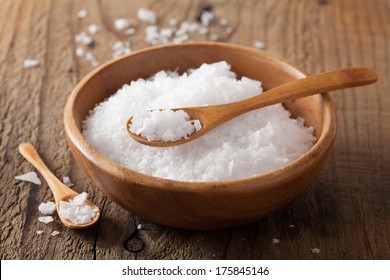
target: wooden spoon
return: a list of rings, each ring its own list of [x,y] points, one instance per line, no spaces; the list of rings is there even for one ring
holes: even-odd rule
[[[377,81],[378,77],[377,73],[373,70],[365,67],[355,67],[353,68],[346,68],[314,75],[304,78],[292,81],[250,98],[233,103],[211,106],[180,108],[176,108],[171,110],[183,110],[189,115],[192,120],[199,120],[202,126],[200,130],[188,136],[188,138],[183,138],[179,140],[170,142],[156,141],[150,141],[137,134],[132,133],[129,129],[131,125],[132,117],[129,118],[126,123],[126,129],[132,138],[141,143],[149,146],[164,147],[173,146],[183,144],[193,140],[225,122],[250,111],[271,105],[324,92],[353,87],[361,86],[371,84]]]
[[[53,194],[55,201],[58,215],[63,224],[68,227],[74,229],[80,229],[89,227],[95,224],[99,219],[100,215],[100,211],[98,207],[90,201],[86,199],[86,203],[93,207],[97,209],[96,215],[91,222],[84,224],[73,224],[70,220],[66,219],[61,215],[60,210],[60,201],[68,201],[78,195],[78,193],[71,189],[56,178],[54,174],[50,171],[41,158],[34,147],[29,143],[23,143],[19,145],[19,152],[38,170],[45,179],[49,186]]]

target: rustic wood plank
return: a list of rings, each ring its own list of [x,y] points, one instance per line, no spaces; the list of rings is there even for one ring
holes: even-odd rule
[[[0,259],[332,259],[390,259],[390,147],[390,101],[389,62],[390,2],[383,0],[314,1],[310,0],[292,1],[250,0],[181,1],[123,0],[114,1],[102,0],[21,1],[1,0],[0,5],[0,158],[1,189],[0,196]],[[260,221],[230,229],[214,231],[191,231],[168,228],[153,224],[122,209],[103,195],[90,183],[71,157],[65,140],[62,122],[62,112],[68,95],[77,82],[94,68],[87,60],[76,57],[74,37],[94,23],[102,27],[102,31],[94,36],[96,47],[89,49],[101,63],[110,59],[112,54],[111,46],[117,41],[130,39],[133,51],[146,47],[144,28],[146,24],[136,21],[137,8],[148,7],[158,13],[158,25],[168,27],[170,19],[194,21],[201,8],[211,3],[218,18],[227,18],[233,32],[227,33],[219,26],[212,27],[212,33],[219,34],[219,40],[251,46],[257,40],[266,42],[266,50],[290,61],[311,73],[349,66],[365,65],[377,69],[380,78],[377,84],[367,87],[347,90],[334,96],[339,118],[339,131],[332,154],[319,178],[292,203],[280,211]],[[14,180],[14,176],[34,169],[17,154],[17,145],[23,141],[29,141],[36,145],[44,160],[58,177],[70,176],[77,191],[87,190],[102,209],[102,218],[99,225],[86,231],[74,231],[64,228],[57,219],[49,225],[39,224],[37,207],[40,202],[52,198],[45,183],[39,186]],[[113,21],[118,18],[133,18],[138,33],[129,37],[116,30]],[[39,68],[25,69],[21,66],[25,58],[36,58],[42,63]],[[77,18],[77,12],[83,8],[88,9],[88,16],[83,19]],[[210,35],[196,35],[195,40],[210,40]],[[61,235],[50,237],[51,230],[59,230]],[[311,253],[311,248],[321,248],[320,254]],[[39,236],[34,232],[43,228],[44,234]],[[281,243],[273,244],[273,238],[279,239]]]

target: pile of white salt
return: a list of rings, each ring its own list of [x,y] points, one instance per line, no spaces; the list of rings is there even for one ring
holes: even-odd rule
[[[182,110],[169,110],[165,109],[163,110],[154,110],[137,113],[132,117],[131,125],[128,129],[133,133],[139,135],[149,141],[155,141],[172,142],[184,138],[188,138],[188,136],[201,129],[201,125],[199,120],[191,120],[189,115]]]
[[[305,127],[303,119],[292,119],[289,112],[280,104],[275,105],[256,110],[236,118],[207,133],[198,139],[183,145],[165,148],[145,146],[133,140],[125,130],[126,119],[135,114],[158,108],[164,109],[223,104],[238,101],[259,94],[262,90],[260,82],[244,77],[237,79],[227,63],[222,61],[214,64],[203,64],[199,69],[192,69],[181,75],[175,72],[161,71],[146,80],[140,79],[124,86],[105,101],[97,105],[91,112],[83,124],[83,133],[85,138],[95,149],[108,158],[124,166],[136,171],[158,177],[183,181],[209,181],[238,179],[252,176],[278,168],[298,158],[311,148],[316,140],[312,133],[314,129]]]

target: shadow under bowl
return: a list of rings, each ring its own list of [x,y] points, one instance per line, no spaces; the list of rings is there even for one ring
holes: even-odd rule
[[[93,108],[130,81],[148,77],[161,70],[177,70],[181,73],[189,68],[197,68],[203,63],[211,63],[224,60],[228,62],[238,77],[244,76],[261,81],[264,89],[269,89],[295,79],[306,77],[302,70],[268,53],[251,48],[223,43],[198,42],[176,45],[162,46],[141,50],[109,62],[96,69],[80,81],[71,94],[65,107],[64,118],[66,135],[71,151],[80,167],[100,190],[117,204],[131,212],[153,222],[167,226],[190,229],[217,229],[235,226],[254,221],[269,215],[290,202],[314,180],[324,165],[335,139],[337,128],[337,119],[334,106],[328,94],[324,93],[287,102],[283,104],[291,113],[293,117],[304,117],[305,125],[314,127],[314,133],[318,140],[312,148],[296,160],[278,169],[252,177],[238,180],[207,182],[187,182],[164,179],[142,174],[124,167],[110,160],[95,150],[82,135],[82,123]]]

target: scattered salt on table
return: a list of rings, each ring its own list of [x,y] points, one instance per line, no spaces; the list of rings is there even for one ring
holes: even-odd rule
[[[258,49],[264,49],[266,46],[264,42],[259,41],[255,41],[254,43],[254,47]]]
[[[272,244],[279,244],[280,242],[281,241],[277,238],[273,238],[272,240]]]
[[[165,148],[148,147],[132,140],[123,128],[129,116],[152,109],[164,109],[223,104],[234,102],[261,94],[261,82],[244,77],[237,79],[235,73],[230,70],[230,65],[224,61],[211,64],[204,64],[196,69],[191,69],[181,75],[175,72],[165,71],[158,72],[149,79],[140,79],[124,86],[106,100],[96,106],[83,123],[83,134],[86,140],[100,153],[112,160],[132,170],[157,177],[183,181],[204,181],[231,180],[254,176],[280,167],[298,158],[311,148],[317,139],[313,136],[313,129],[304,126],[304,119],[290,119],[290,113],[280,104],[275,105],[256,110],[235,118],[211,131],[201,137],[183,145]]]
[[[137,15],[140,20],[145,22],[149,24],[156,24],[157,19],[156,14],[152,11],[148,9],[144,8],[139,8],[137,12]]]
[[[49,235],[54,236],[55,236],[59,234],[61,232],[57,231],[54,231]]]
[[[56,206],[54,202],[49,201],[47,202],[42,202],[38,207],[38,209],[42,214],[47,215],[51,215],[55,212],[56,208]]]
[[[118,19],[117,18],[114,22],[115,28],[118,30],[124,30],[130,27],[131,22],[130,21],[130,20],[122,18]]]
[[[77,14],[78,18],[83,19],[81,18],[85,18],[88,14],[88,11],[86,9],[83,9],[79,10]]]
[[[92,207],[85,202],[88,196],[87,193],[84,192],[74,197],[70,202],[60,201],[60,213],[62,217],[69,220],[75,224],[85,224],[90,222],[95,217],[97,210],[96,208]]]
[[[167,110],[158,110],[146,111],[134,114],[132,120],[132,124],[129,130],[133,133],[141,136],[150,141],[156,141],[171,142],[186,138],[193,133],[201,128],[200,120],[190,120],[190,116],[182,110],[175,111],[165,109]]]
[[[53,221],[53,220],[52,216],[41,216],[43,217],[39,217],[38,220],[43,223],[47,224]]]
[[[38,60],[34,59],[25,59],[23,63],[23,67],[26,68],[32,68],[37,67],[41,64],[40,63]]]
[[[69,177],[68,176],[64,176],[63,178],[63,182],[66,186],[71,187],[75,185],[71,182]]]
[[[43,234],[44,231],[42,230],[38,230],[36,231],[37,235],[39,235]]]
[[[37,185],[41,185],[41,181],[38,177],[37,173],[35,172],[29,172],[24,174],[16,176],[15,175],[15,179],[22,181],[32,182],[33,183]]]
[[[101,29],[98,25],[94,24],[92,24],[88,26],[88,32],[92,34],[95,34],[101,31]]]
[[[320,253],[320,249],[318,248],[312,248],[310,249],[312,253],[320,254],[318,253]]]

